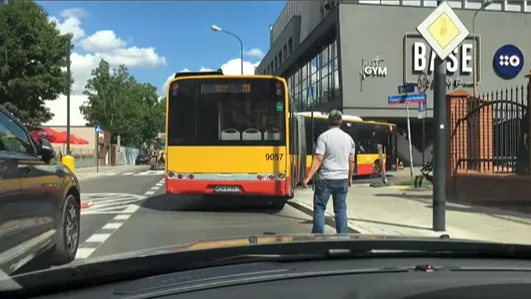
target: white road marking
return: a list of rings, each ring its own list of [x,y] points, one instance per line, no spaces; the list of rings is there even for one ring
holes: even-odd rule
[[[146,197],[141,195],[122,193],[86,193],[81,195],[81,200],[91,200],[94,204],[89,208],[81,210],[81,215],[100,214],[128,214],[130,209],[129,207],[142,200],[146,199]]]
[[[163,170],[149,170],[147,171],[146,171],[134,174],[134,176],[139,176],[156,175],[164,175],[165,171]]]
[[[105,229],[116,229],[120,227],[125,222],[110,222],[112,223],[108,223],[102,228]]]
[[[96,193],[92,194],[82,194],[81,196],[83,200],[92,200],[95,204],[90,208],[82,210],[82,215],[93,214],[118,214],[111,221],[106,224],[97,232],[92,235],[82,244],[78,248],[75,259],[78,260],[84,260],[88,258],[126,222],[140,207],[137,202],[146,198],[147,197],[132,194],[114,193]],[[162,186],[161,183],[164,184],[164,178],[159,183],[144,194],[147,195],[151,195]]]
[[[114,220],[125,220],[129,219],[131,215],[129,214],[125,214],[123,215],[117,215],[115,218],[114,216]]]
[[[75,259],[77,260],[81,259],[85,259],[89,257],[96,249],[97,248],[78,248],[76,254]]]
[[[109,238],[111,234],[105,234],[101,233],[103,234],[94,234],[85,241],[88,242],[96,242],[101,243],[108,239]]]

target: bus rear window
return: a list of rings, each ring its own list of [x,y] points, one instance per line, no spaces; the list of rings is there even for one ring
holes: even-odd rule
[[[286,111],[284,86],[282,82],[274,79],[251,79],[247,78],[237,79],[232,78],[228,79],[195,79],[175,81],[169,88],[168,135],[168,145],[202,145],[207,146],[230,145],[286,145],[285,133],[286,129],[285,123]]]

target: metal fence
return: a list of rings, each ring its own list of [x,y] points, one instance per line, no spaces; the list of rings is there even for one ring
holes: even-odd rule
[[[471,171],[485,173],[506,173],[529,174],[529,139],[527,138],[529,130],[529,117],[527,111],[528,100],[527,96],[529,87],[523,85],[484,94],[476,98],[470,97],[454,104],[452,112],[460,117],[454,117],[456,124],[453,135],[458,136],[451,141],[455,144],[454,148],[458,170],[470,172]]]

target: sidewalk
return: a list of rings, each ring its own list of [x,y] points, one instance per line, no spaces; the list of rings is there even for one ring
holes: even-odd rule
[[[149,170],[151,166],[143,165],[121,165],[119,166],[100,166],[98,170],[94,167],[86,167],[75,169],[74,173],[75,173],[76,177],[81,181],[100,176],[101,174],[113,172],[140,172]]]
[[[443,234],[449,234],[451,238],[469,239],[500,242],[531,244],[531,214],[490,207],[464,205],[446,202],[446,232],[432,232],[432,191],[407,188],[398,186],[377,188],[361,185],[355,185],[349,190],[348,205],[349,227],[363,234],[372,234],[422,236],[432,236],[437,237]],[[297,190],[295,198],[289,204],[309,214],[313,213],[313,191],[309,188]],[[327,216],[333,218],[332,198],[327,207]]]

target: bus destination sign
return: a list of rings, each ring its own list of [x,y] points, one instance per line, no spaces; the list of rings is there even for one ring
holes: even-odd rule
[[[228,84],[202,84],[201,87],[201,94],[208,94],[229,93],[251,93],[251,84],[249,83],[230,83]]]

